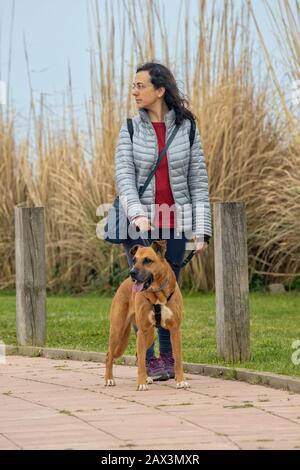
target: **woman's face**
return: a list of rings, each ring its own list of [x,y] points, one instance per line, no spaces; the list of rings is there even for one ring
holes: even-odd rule
[[[132,87],[132,94],[135,99],[138,108],[146,108],[150,107],[162,98],[164,94],[165,88],[163,87],[156,89],[151,82],[150,75],[148,71],[141,71],[136,74]]]

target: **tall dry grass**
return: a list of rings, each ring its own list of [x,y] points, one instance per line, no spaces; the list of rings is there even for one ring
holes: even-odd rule
[[[0,117],[1,168],[0,177],[0,257],[1,261],[0,288],[14,287],[14,234],[13,205],[43,205],[46,210],[46,239],[48,288],[54,291],[61,289],[79,291],[95,288],[106,290],[114,289],[127,272],[127,262],[121,247],[109,246],[95,237],[96,209],[100,204],[112,201],[115,194],[114,171],[114,150],[121,123],[126,117],[136,113],[131,94],[131,84],[136,64],[157,59],[170,66],[190,101],[191,108],[197,116],[203,142],[209,178],[210,201],[245,201],[247,209],[250,276],[256,272],[268,273],[268,279],[293,279],[293,274],[300,273],[300,261],[298,237],[300,216],[299,193],[299,142],[296,135],[296,120],[289,118],[287,104],[267,54],[265,59],[269,66],[269,73],[259,75],[253,63],[254,53],[249,19],[256,19],[250,1],[237,10],[234,2],[224,1],[221,11],[216,9],[216,2],[199,0],[199,17],[191,18],[188,9],[188,2],[182,3],[175,44],[170,43],[162,2],[144,1],[140,2],[127,1],[119,4],[119,22],[110,2],[93,2],[90,14],[91,32],[94,36],[95,51],[91,49],[90,64],[90,99],[85,102],[87,133],[82,132],[73,108],[72,78],[69,73],[69,89],[62,112],[61,126],[52,121],[43,101],[38,111],[35,101],[30,100],[36,153],[36,166],[32,168],[29,159],[30,142],[15,143],[14,116]],[[207,290],[214,288],[213,241],[207,256],[195,257],[182,274],[182,287]],[[116,27],[121,38],[119,54],[116,48]],[[272,106],[280,94],[281,104],[275,112]],[[287,138],[287,129],[294,134],[294,139]],[[198,26],[195,34],[191,28],[194,22]],[[158,42],[163,53],[158,57]],[[181,43],[179,30],[184,31]],[[126,55],[127,50],[131,51],[129,61]],[[288,8],[288,3],[284,2],[282,8]],[[173,49],[177,53],[172,61]]]
[[[260,189],[259,194],[261,205],[264,209],[266,220],[259,216],[257,230],[251,234],[251,242],[256,249],[252,251],[251,256],[258,272],[266,274],[272,279],[285,279],[291,283],[299,270],[300,248],[299,236],[300,232],[300,87],[300,4],[298,0],[286,1],[278,0],[272,4],[264,0],[268,20],[274,32],[274,39],[281,57],[287,79],[285,85],[281,84],[277,76],[273,58],[269,51],[255,16],[255,12],[249,1],[249,11],[253,19],[271,78],[275,86],[281,105],[276,111],[281,121],[280,128],[282,138],[279,143],[277,158],[265,163],[262,175],[272,175]],[[298,99],[294,90],[296,84],[298,85]],[[259,214],[263,213],[260,209]]]

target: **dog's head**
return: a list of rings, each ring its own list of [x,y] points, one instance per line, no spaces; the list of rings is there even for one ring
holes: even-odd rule
[[[166,250],[166,240],[154,240],[149,248],[139,245],[135,245],[131,248],[130,252],[133,257],[133,265],[130,271],[130,275],[134,283],[133,290],[135,292],[140,292],[149,288],[154,281],[159,279],[162,275],[162,263],[164,262]]]

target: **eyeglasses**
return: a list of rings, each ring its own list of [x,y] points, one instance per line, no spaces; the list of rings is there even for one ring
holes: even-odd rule
[[[133,83],[132,86],[132,90],[136,88],[139,90],[144,89],[150,86],[151,86],[153,85],[149,85],[147,86],[143,84],[139,83],[137,84]]]

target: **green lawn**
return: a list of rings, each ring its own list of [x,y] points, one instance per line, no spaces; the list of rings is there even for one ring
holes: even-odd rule
[[[300,340],[300,293],[275,294],[250,293],[251,328],[251,342],[252,360],[246,363],[235,364],[236,367],[242,367],[296,376],[300,376],[300,365],[293,365],[291,358],[293,352],[292,343],[296,340]],[[94,294],[82,296],[48,296],[47,304],[48,310],[48,337],[47,346],[71,349],[100,351],[104,352],[107,348],[109,326],[108,315],[112,297],[101,297]],[[183,325],[183,359],[188,362],[214,364],[231,365],[217,358],[216,352],[215,329],[215,294],[198,294],[184,295],[185,315]],[[16,344],[15,319],[15,295],[11,293],[0,293],[0,339],[7,344]],[[130,344],[126,354],[135,354],[135,339],[132,333]]]

